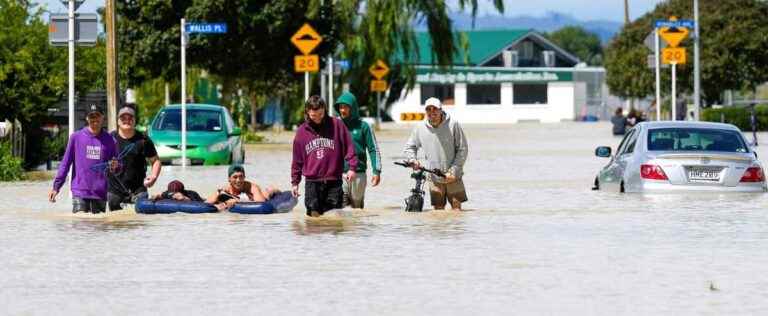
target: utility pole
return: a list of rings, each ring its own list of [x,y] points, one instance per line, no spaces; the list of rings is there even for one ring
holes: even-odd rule
[[[700,78],[700,44],[699,21],[699,13],[698,0],[694,0],[694,46],[694,116],[693,120],[698,121],[700,118],[701,103]]]
[[[118,63],[117,56],[117,44],[115,0],[106,0],[105,16],[106,22],[106,50],[107,84],[107,125],[109,130],[116,130],[118,98],[119,84],[118,85],[117,68]]]
[[[628,3],[629,0],[624,0],[624,8],[625,24],[629,24],[630,22],[629,14]]]

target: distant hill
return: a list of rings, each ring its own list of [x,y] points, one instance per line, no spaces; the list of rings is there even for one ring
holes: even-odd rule
[[[471,15],[467,13],[453,13],[449,15],[453,23],[455,29],[460,30],[505,29],[534,29],[541,32],[551,32],[566,26],[580,26],[590,32],[597,34],[603,43],[607,43],[615,34],[619,32],[623,23],[619,22],[604,20],[600,20],[584,21],[577,19],[570,15],[556,12],[549,12],[541,17],[525,16],[503,16],[495,15],[477,16],[475,20],[475,25],[473,29]],[[420,31],[426,31],[425,23],[417,23],[416,28]]]

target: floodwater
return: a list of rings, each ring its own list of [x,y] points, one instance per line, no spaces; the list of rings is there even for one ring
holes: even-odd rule
[[[378,133],[385,167],[380,187],[369,188],[365,211],[344,211],[320,220],[304,218],[303,202],[292,213],[269,215],[206,214],[140,215],[113,216],[105,219],[72,218],[66,193],[56,205],[45,201],[50,182],[0,184],[0,314],[18,315],[145,314],[240,314],[275,315],[317,314],[440,315],[593,314],[668,315],[695,314],[713,315],[764,314],[768,307],[768,194],[687,194],[638,195],[590,191],[596,171],[608,161],[593,155],[596,145],[618,145],[606,123],[563,123],[465,127],[470,147],[465,179],[470,200],[464,212],[439,211],[416,214],[401,211],[412,182],[406,169],[391,164],[398,159],[409,130],[392,126]],[[247,153],[246,176],[260,184],[289,188],[290,146],[291,132],[274,137],[279,144],[252,146]],[[188,187],[207,195],[226,181],[226,166],[214,167],[165,167],[154,192],[159,192],[170,180],[181,179]],[[759,147],[760,157],[768,157],[768,141]]]

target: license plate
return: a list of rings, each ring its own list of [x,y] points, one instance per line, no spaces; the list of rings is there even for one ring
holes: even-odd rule
[[[698,182],[718,182],[720,178],[720,174],[721,168],[710,168],[692,167],[688,168],[688,177],[689,181]]]
[[[182,165],[183,162],[186,162],[185,166],[186,165],[191,165],[191,160],[188,158],[184,160],[183,160],[180,158],[173,158],[171,162],[172,165]]]

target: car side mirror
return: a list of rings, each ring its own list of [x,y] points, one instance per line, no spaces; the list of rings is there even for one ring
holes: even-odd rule
[[[595,155],[599,157],[610,157],[611,155],[611,147],[607,146],[600,146],[595,149]]]
[[[234,127],[230,133],[229,135],[232,136],[238,136],[242,134],[241,128],[237,127]]]

